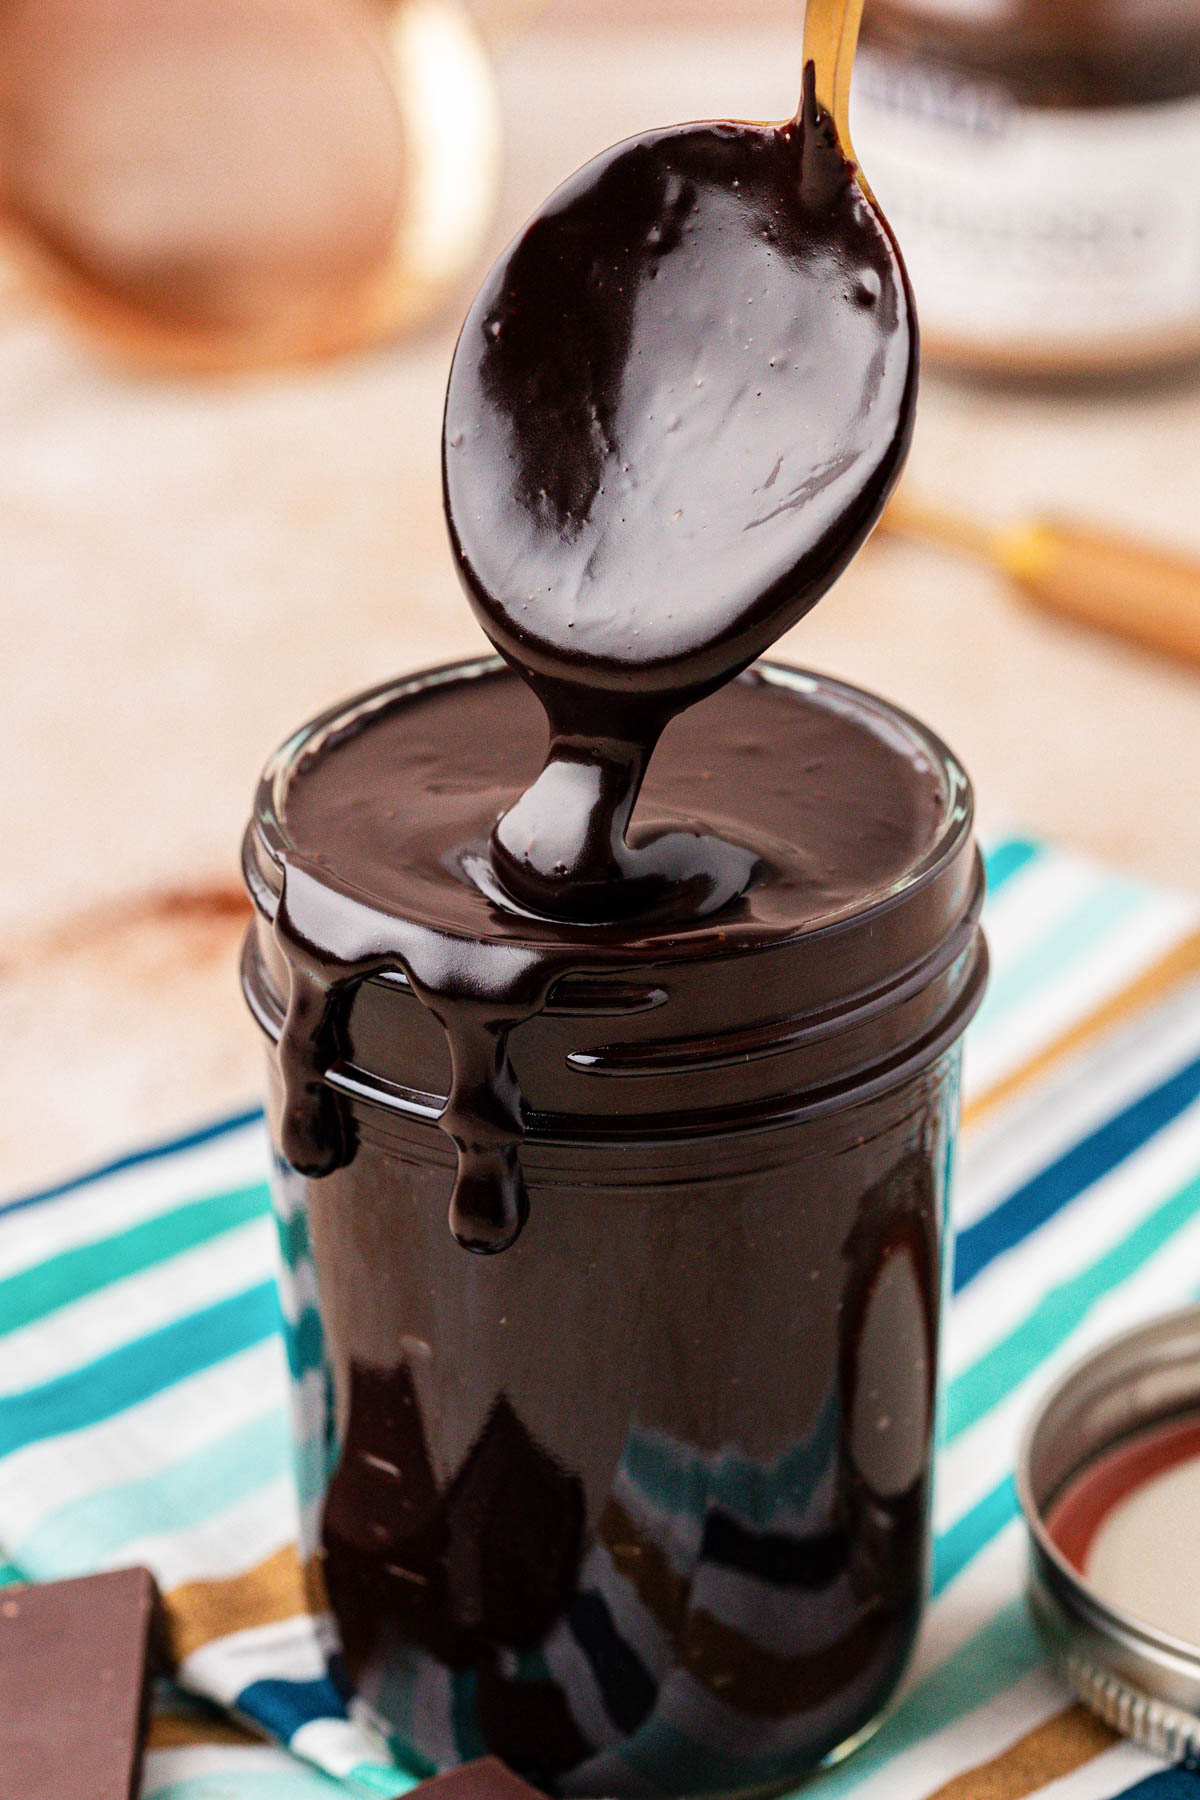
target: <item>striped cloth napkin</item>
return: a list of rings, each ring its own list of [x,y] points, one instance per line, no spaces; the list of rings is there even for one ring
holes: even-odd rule
[[[990,851],[987,924],[993,955],[993,985],[969,1036],[953,1301],[946,1331],[934,1599],[900,1702],[866,1748],[804,1790],[816,1800],[1095,1800],[1125,1792],[1146,1800],[1200,1800],[1200,1776],[1162,1767],[1074,1706],[1043,1660],[1020,1597],[1024,1551],[1011,1474],[1016,1436],[1038,1394],[1089,1345],[1148,1314],[1200,1297],[1200,904],[1110,874],[1075,855],[1010,838]],[[317,1800],[343,1794],[400,1795],[414,1783],[399,1746],[387,1746],[346,1708],[334,1634],[304,1575],[324,1470],[292,1452],[286,1399],[293,1376],[309,1418],[322,1407],[320,1356],[302,1229],[269,1210],[267,1137],[257,1112],[134,1154],[60,1187],[0,1204],[0,1580],[45,1579],[141,1561],[153,1568],[165,1593],[179,1674],[158,1696],[143,1789],[145,1800]],[[283,1312],[274,1270],[283,1247]]]

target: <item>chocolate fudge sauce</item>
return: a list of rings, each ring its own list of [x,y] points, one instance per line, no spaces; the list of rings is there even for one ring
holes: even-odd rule
[[[653,746],[671,717],[730,678],[816,601],[866,537],[898,473],[911,433],[916,371],[916,331],[898,253],[814,100],[811,64],[798,119],[780,127],[710,124],[654,133],[604,155],[560,189],[497,265],[468,316],[450,375],[445,428],[445,501],[459,567],[485,629],[546,707],[551,743],[542,776],[503,815],[471,866],[495,905],[590,922],[653,915],[669,923],[729,907],[757,875],[753,847],[700,826],[627,834]],[[524,1109],[507,1042],[572,965],[571,952],[502,932],[467,940],[419,926],[295,852],[289,856],[275,927],[290,949],[291,991],[279,1052],[287,1089],[283,1152],[301,1173],[324,1176],[354,1154],[346,1113],[323,1077],[337,1054],[348,995],[363,978],[398,966],[446,1031],[454,1070],[441,1122],[459,1156],[450,1225],[465,1248],[494,1253],[514,1242],[528,1209],[519,1156]]]
[[[835,579],[876,519],[907,450],[915,388],[916,324],[896,248],[813,100],[811,70],[799,119],[782,127],[700,124],[619,145],[565,185],[502,258],[467,320],[450,377],[444,448],[447,515],[462,577],[499,657],[390,683],[305,727],[266,771],[244,856],[257,916],[244,959],[246,993],[273,1045],[270,1112],[296,1290],[285,1308],[308,1468],[330,1466],[319,1550],[360,1699],[434,1766],[493,1752],[553,1793],[737,1793],[799,1774],[864,1729],[896,1685],[923,1597],[943,1213],[955,1115],[958,1040],[984,982],[980,879],[966,778],[938,740],[888,704],[827,679],[749,663]]]

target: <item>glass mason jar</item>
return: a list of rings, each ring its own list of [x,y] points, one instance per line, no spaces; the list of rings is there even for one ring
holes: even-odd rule
[[[718,921],[641,947],[635,968],[589,974],[586,938],[543,1012],[514,1031],[510,1054],[529,1108],[522,1159],[531,1212],[517,1243],[498,1256],[467,1255],[446,1227],[454,1152],[436,1122],[450,1082],[444,1033],[398,970],[362,981],[327,1079],[353,1114],[357,1149],[346,1167],[309,1179],[279,1161],[277,1195],[290,1262],[298,1427],[312,1533],[360,1702],[422,1762],[441,1767],[491,1750],[550,1792],[586,1795],[735,1793],[778,1786],[850,1747],[869,1731],[902,1675],[925,1597],[939,1306],[962,1031],[982,992],[987,956],[977,924],[983,888],[966,777],[937,739],[886,703],[825,679],[765,666],[744,679],[853,720],[915,759],[938,788],[937,829],[887,891],[851,896],[829,924],[729,951]],[[518,684],[492,659],[399,682],[326,715],[293,737],[266,771],[244,857],[256,911],[244,952],[245,994],[269,1042],[269,1113],[278,1146],[282,1097],[275,1053],[290,975],[273,920],[289,838],[289,796],[317,760],[383,716],[414,716],[449,685]]]
[[[1165,368],[1200,357],[1200,0],[867,0],[850,116],[855,147],[904,249],[920,310],[923,348],[935,362],[1018,379],[1090,378]]]

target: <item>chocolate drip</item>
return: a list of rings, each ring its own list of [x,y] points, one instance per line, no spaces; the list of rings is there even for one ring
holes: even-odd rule
[[[456,1147],[457,1164],[450,1204],[450,1229],[463,1248],[486,1254],[506,1249],[517,1237],[529,1211],[518,1151],[524,1132],[524,1105],[507,1051],[511,1029],[542,1010],[548,991],[566,966],[528,946],[461,940],[373,907],[295,857],[287,862],[274,928],[289,963],[291,990],[277,1051],[285,1095],[280,1132],[283,1155],[302,1175],[323,1177],[352,1160],[355,1148],[353,1120],[345,1100],[329,1086],[328,1074],[341,1053],[348,1011],[356,986],[374,974],[400,971],[446,1031],[453,1069],[450,1092],[439,1122]]]

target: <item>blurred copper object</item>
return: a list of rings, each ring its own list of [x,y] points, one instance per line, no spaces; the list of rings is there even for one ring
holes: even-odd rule
[[[169,369],[230,370],[321,357],[397,333],[427,317],[472,264],[490,222],[499,170],[499,113],[490,65],[474,27],[453,0],[18,0],[0,0],[0,205],[6,238],[26,277],[104,347],[127,361]]]
[[[880,529],[979,558],[1007,577],[1021,595],[1039,607],[1184,662],[1200,665],[1200,561],[1078,522],[1051,519],[1027,520],[995,528],[964,514],[931,503],[902,486],[887,507]]]

